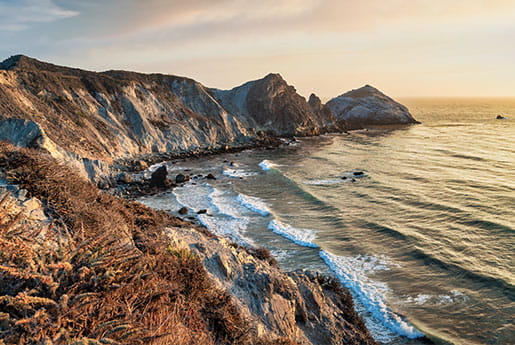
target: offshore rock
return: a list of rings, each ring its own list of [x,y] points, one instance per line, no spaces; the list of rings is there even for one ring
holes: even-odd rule
[[[403,105],[395,101],[370,85],[363,86],[365,87],[350,91],[330,100],[327,105],[338,119],[345,120],[350,129],[360,129],[367,126],[382,125],[400,125],[419,123],[412,116],[407,108]]]

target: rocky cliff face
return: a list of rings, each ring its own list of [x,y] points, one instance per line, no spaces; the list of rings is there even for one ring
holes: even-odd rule
[[[336,118],[341,119],[346,121],[350,129],[358,129],[373,125],[389,125],[418,123],[412,116],[407,108],[401,104],[395,101],[370,85],[363,86],[365,87],[350,91],[330,100],[327,105],[334,114]]]
[[[340,131],[345,129],[345,121],[337,120],[328,109],[324,109],[322,105],[312,105],[306,102],[305,98],[298,94],[293,86],[287,84],[285,80],[278,74],[269,74],[265,78],[249,82],[230,90],[222,90],[212,89],[214,96],[224,107],[237,116],[249,127],[264,131],[281,136],[289,136],[293,135],[306,136],[316,135],[330,131]]]
[[[111,71],[99,73],[58,66],[22,56],[14,56],[0,63],[0,120],[1,138],[29,147],[43,142],[49,144],[44,147],[57,157],[66,159],[79,167],[89,165],[89,169],[83,168],[94,179],[104,171],[95,167],[111,163],[114,159],[142,154],[162,152],[202,151],[227,146],[235,147],[253,145],[271,135],[314,135],[330,130],[337,131],[343,129],[343,121],[336,121],[330,112],[313,107],[278,75],[272,74],[258,81],[250,82],[232,90],[226,91],[210,89],[191,79],[161,74],[143,74],[120,71]],[[36,141],[33,133],[39,133]]]
[[[190,79],[163,75],[148,75],[114,71],[98,73],[66,68],[44,63],[22,56],[17,56],[3,62],[0,67],[0,120],[20,118],[36,122],[51,140],[66,151],[75,153],[85,158],[110,161],[114,158],[142,153],[188,150],[219,145],[238,145],[255,138],[241,122],[219,105],[204,86]]]
[[[122,71],[92,72],[45,63],[19,54],[0,63],[0,140],[10,141],[22,147],[43,147],[55,157],[67,161],[92,180],[97,181],[107,174],[114,160],[145,154],[169,152],[173,153],[215,150],[224,147],[242,147],[256,145],[276,136],[305,136],[344,131],[350,127],[355,128],[371,124],[415,123],[405,107],[369,86],[339,96],[325,105],[313,94],[308,102],[278,74],[270,74],[262,79],[249,82],[230,90],[210,89],[191,79],[163,74],[144,74]]]

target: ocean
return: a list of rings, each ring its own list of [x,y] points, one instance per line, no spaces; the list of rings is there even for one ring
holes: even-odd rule
[[[218,180],[194,178],[188,183],[171,191],[139,199],[144,204],[176,214],[180,207],[187,206],[199,222],[214,232],[244,244],[264,246],[270,249],[285,270],[310,269],[334,275],[352,292],[358,310],[376,339],[385,344],[421,344],[424,335],[442,344],[515,344],[515,276],[514,272],[515,226],[515,99],[407,99],[402,101],[422,124],[399,128],[372,129],[301,139],[286,147],[273,150],[253,150],[186,161],[166,162],[171,177],[183,172],[192,176],[214,173]],[[506,115],[506,120],[495,120],[498,114]],[[194,214],[201,209],[208,209],[207,214]]]

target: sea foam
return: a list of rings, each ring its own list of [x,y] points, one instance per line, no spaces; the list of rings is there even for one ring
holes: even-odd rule
[[[301,246],[309,247],[314,248],[318,248],[319,246],[313,242],[316,238],[316,231],[309,229],[303,229],[295,228],[288,224],[285,224],[281,222],[276,220],[272,220],[267,227],[275,233],[280,235],[288,239]]]
[[[305,184],[310,185],[330,185],[337,184],[345,182],[346,181],[341,179],[341,178],[339,179],[319,179],[307,180],[303,183]]]
[[[267,171],[271,170],[272,168],[276,167],[276,164],[273,163],[268,160],[264,160],[258,164],[262,169],[262,170]]]
[[[266,202],[259,198],[250,196],[243,194],[239,193],[236,199],[242,205],[248,209],[256,213],[260,214],[264,216],[267,216],[271,214],[271,212]]]
[[[255,172],[251,172],[240,169],[232,169],[228,168],[223,170],[223,175],[234,178],[246,177],[251,176],[257,175],[257,173]]]
[[[320,256],[335,274],[344,286],[351,290],[354,296],[373,317],[381,321],[382,324],[390,330],[400,335],[405,336],[411,339],[421,337],[424,335],[410,324],[401,316],[397,314],[386,305],[386,296],[389,290],[385,283],[375,281],[369,278],[368,274],[378,270],[389,270],[388,261],[384,258],[364,256],[348,257],[338,256],[322,250]]]

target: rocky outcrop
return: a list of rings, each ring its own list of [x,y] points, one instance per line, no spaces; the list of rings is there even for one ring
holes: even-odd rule
[[[209,237],[199,232],[178,228],[168,228],[167,232],[171,241],[171,246],[177,250],[185,248],[190,250],[201,259],[204,266],[219,288],[227,291],[235,298],[238,308],[249,324],[256,336],[285,337],[292,339],[301,344],[322,344],[326,345],[337,344],[376,344],[361,319],[356,313],[349,293],[343,290],[331,279],[309,271],[297,271],[288,273],[249,253],[243,248],[230,243],[224,239]]]
[[[169,75],[136,73],[121,71],[93,72],[53,65],[18,54],[0,63],[0,140],[7,140],[23,147],[40,147],[77,168],[92,181],[108,184],[109,167],[114,161],[141,155],[154,155],[166,153],[207,152],[253,146],[265,143],[278,136],[306,136],[348,130],[347,121],[353,129],[372,124],[413,123],[413,119],[406,108],[369,86],[345,94],[324,105],[316,95],[311,95],[308,102],[278,74],[270,74],[262,79],[249,82],[230,90],[210,89],[191,79]]]
[[[344,130],[344,123],[335,119],[330,110],[321,106],[312,106],[306,102],[305,98],[298,94],[293,86],[287,84],[285,80],[278,74],[269,74],[264,79],[248,82],[230,90],[222,90],[212,89],[213,96],[230,112],[236,115],[249,127],[268,132],[278,136],[290,136],[294,135],[305,136],[316,135],[330,131]]]
[[[395,101],[370,85],[363,86],[365,87],[350,91],[330,100],[327,105],[331,110],[336,118],[345,120],[350,129],[360,129],[367,126],[408,124],[419,123],[412,116],[407,108],[401,104]]]
[[[243,123],[223,108],[211,95],[208,89],[191,79],[157,74],[148,75],[118,71],[98,73],[52,65],[22,56],[15,56],[0,64],[0,121],[15,118],[37,124],[39,131],[58,147],[56,151],[73,153],[81,159],[100,160],[110,163],[115,159],[144,153],[193,151],[228,145],[233,146],[245,145],[259,139],[255,134],[249,132]],[[4,125],[2,135],[14,137],[13,131],[8,131],[11,127]]]
[[[306,271],[284,272],[266,250],[244,247],[215,236],[205,229],[136,203],[117,198],[99,190],[72,170],[40,150],[22,149],[6,143],[0,143],[0,251],[3,262],[0,266],[0,316],[1,323],[0,343],[86,343],[151,344],[171,343],[178,344],[302,345],[377,344],[371,337],[362,320],[354,311],[352,297],[333,279]]]

